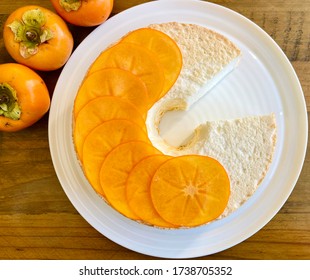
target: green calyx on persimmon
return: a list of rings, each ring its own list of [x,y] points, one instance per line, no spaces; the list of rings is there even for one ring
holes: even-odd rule
[[[0,116],[4,116],[11,119],[16,120],[20,119],[21,111],[21,109],[18,104],[16,91],[8,84],[6,83],[1,83],[0,86]]]
[[[73,11],[75,11],[79,9],[82,3],[81,2],[83,1],[79,0],[59,0],[60,5],[68,12]]]
[[[15,20],[10,24],[8,25],[14,34],[14,40],[20,43],[20,53],[22,57],[27,58],[37,53],[38,51],[38,46],[43,43],[44,43],[53,38],[53,34],[51,30],[45,27],[44,26],[46,22],[46,18],[43,12],[39,9],[34,9],[25,12],[22,17],[22,20]]]

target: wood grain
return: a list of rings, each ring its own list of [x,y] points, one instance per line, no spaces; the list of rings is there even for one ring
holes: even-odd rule
[[[0,133],[0,259],[156,259],[156,258],[133,252],[111,241],[92,228],[78,213],[66,196],[56,176],[49,151],[48,134],[48,114],[43,119],[28,129],[15,133]],[[264,227],[258,232],[243,242],[231,248],[213,255],[202,257],[197,259],[310,259],[310,157],[308,152],[300,177],[292,193],[277,215]],[[212,2],[227,7],[243,15],[258,25],[264,30],[275,40],[291,62],[298,76],[304,92],[308,114],[310,106],[310,92],[309,88],[310,66],[309,62],[310,56],[310,1],[290,0],[286,1],[274,0],[265,0],[257,1],[249,0],[237,1],[221,0]],[[53,9],[49,0],[0,0],[0,63],[5,63],[13,61],[4,48],[2,36],[3,24],[8,15],[16,8],[28,4],[36,4]],[[113,15],[131,7],[149,1],[137,0],[117,0],[114,6]],[[61,70],[45,73],[39,73],[48,85],[51,96]],[[94,28],[82,28],[70,26],[75,40],[75,48]]]

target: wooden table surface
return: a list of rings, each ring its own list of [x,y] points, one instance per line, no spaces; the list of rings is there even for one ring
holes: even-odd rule
[[[55,173],[49,149],[48,138],[48,114],[37,123],[28,129],[14,133],[6,133],[0,132],[0,259],[155,259],[155,258],[129,250],[111,241],[91,227],[79,214],[70,202],[63,190]],[[310,157],[307,153],[300,177],[290,197],[275,217],[261,230],[245,241],[231,248],[213,255],[203,257],[199,259],[310,259]],[[309,115],[310,101],[310,0],[304,0],[244,0],[236,1],[218,0],[213,2],[229,8],[249,18],[265,30],[281,47],[291,62],[301,82],[307,104],[307,110]],[[14,62],[4,48],[2,33],[4,21],[14,9],[27,4],[36,4],[53,9],[49,0],[0,0],[0,63]],[[115,0],[112,16],[128,8],[149,1],[137,0]],[[52,96],[54,87],[61,70],[40,74],[45,81]],[[77,46],[94,28],[70,27]]]

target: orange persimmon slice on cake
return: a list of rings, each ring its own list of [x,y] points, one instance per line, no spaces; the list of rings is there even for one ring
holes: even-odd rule
[[[165,80],[164,72],[156,55],[147,49],[137,44],[132,43],[120,42],[102,52],[91,66],[87,75],[89,75],[98,70],[106,68],[120,68],[128,71],[139,77],[145,84],[147,88],[150,102],[151,105],[156,101],[162,92]]]
[[[90,183],[97,193],[104,197],[105,196],[101,187],[99,177],[100,169],[103,162],[107,154],[114,148],[120,144],[130,141],[137,140],[148,142],[148,137],[145,131],[140,126],[133,122],[129,120],[119,119],[113,119],[105,122],[95,128],[89,133],[85,139],[83,147],[83,166],[85,175]]]
[[[162,32],[151,28],[140,28],[129,33],[129,34],[122,38],[122,42],[136,43],[150,50],[156,54],[163,68],[165,77],[165,81],[162,93],[160,97],[164,95],[170,89],[177,79],[182,68],[182,54],[178,46],[174,40],[169,36]]]
[[[148,99],[148,94],[147,89],[145,85],[141,79],[137,76],[128,71],[117,68],[108,68],[99,70],[85,77],[83,82],[78,91],[77,95],[75,99],[74,108],[74,116],[76,117],[81,108],[94,98],[102,96],[114,96],[122,98],[126,100],[136,106],[143,115],[146,115],[147,110],[150,105]]]
[[[104,97],[99,97],[94,99],[89,102],[81,109],[76,118],[74,126],[73,136],[76,150],[80,160],[82,161],[82,151],[84,142],[86,137],[90,132],[94,128],[106,121],[114,119],[128,119],[138,124],[140,127],[145,128],[145,124],[144,119],[137,108],[133,105],[125,100],[117,97],[111,96],[106,96]]]
[[[128,177],[126,185],[126,189],[127,201],[129,206],[137,216],[139,216],[142,222],[151,225],[167,228],[174,228],[175,226],[167,222],[161,218],[155,209],[152,202],[150,192],[150,186],[152,178],[155,173],[157,169],[161,165],[171,157],[164,155],[154,155],[146,158],[140,161],[131,171]]]
[[[106,157],[102,165],[100,172],[100,179],[101,187],[105,195],[108,202],[118,211],[127,217],[136,220],[140,218],[132,211],[127,202],[126,193],[126,184],[128,176],[133,167],[141,160],[146,157],[156,154],[161,154],[161,152],[159,151],[150,144],[142,141],[131,141],[119,145],[112,150]]]
[[[172,158],[168,160],[159,167],[153,177],[150,188],[151,196],[154,207],[161,217],[168,222],[180,227],[193,227],[208,223],[221,215],[227,205],[230,194],[230,181],[225,169],[217,160],[206,156],[192,155],[186,155]]]

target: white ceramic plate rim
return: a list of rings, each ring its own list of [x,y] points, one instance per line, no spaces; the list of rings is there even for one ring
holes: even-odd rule
[[[49,117],[49,141],[51,154],[54,167],[60,182],[66,194],[79,213],[97,230],[111,240],[131,250],[152,256],[166,258],[192,258],[212,254],[229,248],[247,239],[268,223],[279,210],[288,198],[296,183],[302,168],[306,151],[308,130],[306,106],[301,86],[293,68],[284,54],[275,42],[263,30],[240,14],[218,5],[200,1],[176,0],[169,1],[154,1],[131,8],[111,18],[92,32],[77,48],[62,71],[54,91]],[[242,40],[247,39],[248,52],[257,57],[257,62],[267,69],[275,86],[273,92],[278,103],[275,108],[277,121],[279,127],[276,154],[271,167],[262,185],[258,190],[242,207],[226,218],[198,228],[182,230],[163,230],[141,225],[122,216],[101,201],[89,185],[83,174],[76,158],[72,141],[72,110],[75,93],[89,66],[103,49],[131,30],[153,23],[175,21],[190,22],[208,26],[219,31],[242,45]],[[236,35],[236,28],[242,30],[242,35]]]

